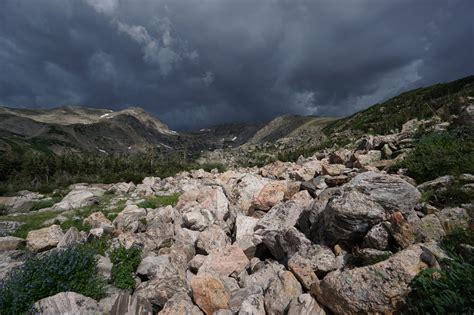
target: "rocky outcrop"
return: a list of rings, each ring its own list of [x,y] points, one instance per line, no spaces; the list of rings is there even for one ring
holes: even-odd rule
[[[59,203],[55,204],[52,208],[58,211],[65,211],[69,210],[76,209],[92,205],[98,203],[99,199],[105,193],[104,189],[98,187],[78,185],[73,188]]]
[[[365,172],[357,176],[327,199],[326,205],[315,209],[313,215],[316,219],[312,234],[316,241],[321,241],[331,245],[342,243],[350,245],[360,243],[372,227],[390,218],[392,213],[400,211],[406,216],[414,215],[414,208],[420,197],[419,191],[409,183],[397,177],[373,172]]]
[[[30,211],[30,210],[35,203],[43,199],[44,201],[44,196],[38,193],[27,191],[19,191],[17,196],[9,197],[0,197],[0,209],[4,209],[5,212],[10,214],[17,213],[22,213]]]

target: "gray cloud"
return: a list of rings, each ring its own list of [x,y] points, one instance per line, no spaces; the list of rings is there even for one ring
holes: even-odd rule
[[[234,121],[263,121],[285,113],[329,115],[336,116],[347,115],[408,89],[454,79],[474,73],[474,23],[472,17],[474,3],[469,0],[373,1],[313,0],[225,0],[93,0],[2,0],[0,6],[0,104],[18,107],[52,107],[71,104],[119,109],[131,106],[141,106],[155,114],[175,128],[191,129],[212,124]]]

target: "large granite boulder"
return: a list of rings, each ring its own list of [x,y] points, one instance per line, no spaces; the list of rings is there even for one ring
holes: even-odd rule
[[[417,274],[428,266],[422,259],[423,250],[422,245],[414,245],[394,255],[386,260],[373,265],[341,271],[337,270],[330,273],[319,283],[314,284],[312,291],[317,297],[318,301],[336,313],[392,313],[402,305],[406,296],[410,291],[410,283]]]

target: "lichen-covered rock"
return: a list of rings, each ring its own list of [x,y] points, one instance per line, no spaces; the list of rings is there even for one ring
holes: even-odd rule
[[[145,219],[147,215],[146,209],[140,208],[135,205],[129,205],[121,212],[120,212],[113,222],[114,226],[118,229],[124,232],[128,231],[129,232],[137,232],[142,225],[143,227],[143,219]]]
[[[316,219],[312,226],[311,234],[315,241],[322,241],[332,246],[338,243],[352,245],[359,243],[370,229],[373,226],[388,219],[392,213],[399,211],[403,214],[408,216],[414,213],[414,208],[420,198],[420,192],[413,186],[407,182],[397,177],[379,173],[367,172],[358,175],[340,189],[330,195],[324,208],[318,211],[313,215]]]
[[[55,204],[52,208],[55,210],[59,210],[63,211],[81,208],[83,207],[90,206],[99,202],[100,198],[104,195],[105,191],[104,189],[98,187],[82,186],[76,186],[73,190],[66,195],[59,203]]]
[[[313,200],[307,191],[301,191],[294,195],[292,199],[285,202],[282,202],[276,205],[259,220],[256,225],[255,230],[258,234],[263,235],[266,231],[275,230],[279,230],[294,226],[298,220],[302,212],[310,205]]]
[[[241,215],[240,214],[236,216],[235,229],[235,237],[236,241],[237,241],[243,238],[244,236],[249,235],[253,235],[255,227],[259,219],[253,217]]]
[[[108,229],[112,230],[112,222],[108,219],[105,216],[101,211],[99,211],[91,214],[86,218],[83,221],[83,223],[88,225],[92,228],[99,228]]]
[[[162,315],[203,315],[202,311],[200,310],[198,306],[194,305],[191,299],[187,293],[177,293],[170,299],[166,303],[162,310],[157,314]]]
[[[305,293],[295,298],[290,302],[287,315],[325,315],[326,313],[322,307],[318,303],[310,294]]]
[[[65,314],[93,314],[98,313],[98,303],[93,299],[74,292],[62,292],[52,296],[41,299],[34,304],[34,309],[40,314],[48,315]]]
[[[177,274],[172,275],[154,278],[151,280],[140,283],[135,290],[134,295],[141,297],[147,300],[154,305],[159,307],[163,307],[169,299],[170,299],[176,294],[182,292],[188,292],[188,285],[183,275]]]
[[[372,248],[380,250],[384,250],[388,247],[389,243],[389,237],[390,237],[389,233],[385,227],[382,223],[379,223],[371,228],[368,233],[364,237],[362,245],[367,248]]]
[[[257,295],[252,295],[248,296],[244,301],[243,299],[238,315],[265,315],[264,297],[260,294],[255,294]]]
[[[28,234],[26,239],[27,243],[27,247],[34,252],[39,252],[47,250],[56,247],[61,240],[64,236],[64,234],[61,229],[59,225],[52,225],[52,226],[28,232]]]
[[[338,270],[330,273],[318,284],[314,285],[312,291],[317,297],[318,301],[326,306],[336,313],[391,313],[395,310],[403,303],[405,298],[410,291],[410,283],[417,274],[422,270],[429,266],[420,259],[424,249],[419,245],[414,245],[381,262],[373,265],[342,271]]]
[[[442,210],[438,215],[440,221],[446,232],[449,233],[458,228],[468,228],[469,224],[470,217],[466,209],[458,207],[453,208],[446,208]]]
[[[0,222],[0,237],[7,236],[14,234],[24,223],[23,222],[11,221],[4,221]]]
[[[84,243],[86,240],[76,227],[70,227],[66,232],[57,245],[58,248],[65,248],[74,246],[78,244]]]
[[[239,273],[245,268],[249,261],[247,257],[240,247],[234,245],[230,245],[223,248],[220,248],[213,251],[208,255],[199,270],[199,274],[208,273],[225,277],[230,275],[233,273]]]
[[[203,275],[198,275],[192,278],[191,283],[191,287],[195,303],[203,310],[205,314],[210,315],[217,311],[221,309],[228,309],[229,307],[230,294],[226,289],[222,281],[218,278],[210,274],[201,274]]]
[[[147,300],[142,298],[138,296],[133,296],[127,293],[120,293],[117,297],[112,307],[110,314],[111,315],[131,314],[138,315],[152,315],[153,313],[152,306]]]
[[[225,232],[217,225],[213,224],[199,234],[199,236],[196,242],[196,249],[201,253],[208,254],[214,250],[225,247],[226,245],[230,244],[230,240],[227,236]]]
[[[426,241],[433,240],[438,241],[446,234],[442,225],[438,217],[434,214],[430,214],[421,218],[421,224],[419,228],[421,229],[421,233],[423,237],[424,241]]]
[[[259,210],[267,211],[275,205],[281,201],[291,198],[294,194],[298,192],[299,188],[297,182],[285,181],[276,181],[267,184],[256,194],[252,202],[252,208]]]
[[[205,186],[184,193],[180,198],[176,208],[182,215],[184,227],[194,230],[202,231],[207,227],[214,223],[223,226],[229,212],[229,203],[221,187],[217,186]]]
[[[284,314],[291,300],[297,297],[302,294],[302,289],[300,284],[291,272],[287,271],[280,271],[277,277],[271,281],[267,290],[264,297],[264,302],[266,311],[270,314]]]
[[[17,237],[10,236],[6,236],[4,237],[0,237],[0,252],[2,252],[16,249],[22,245],[26,244],[26,243],[25,239]]]

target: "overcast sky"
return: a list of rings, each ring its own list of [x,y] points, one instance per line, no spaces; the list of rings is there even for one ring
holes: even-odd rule
[[[341,116],[350,114],[408,89],[456,79],[474,73],[474,0],[466,0],[170,0],[0,0],[0,104],[13,107],[54,107],[71,104],[113,109],[140,106],[151,112],[176,129],[189,129],[233,121],[264,121],[285,113]]]

